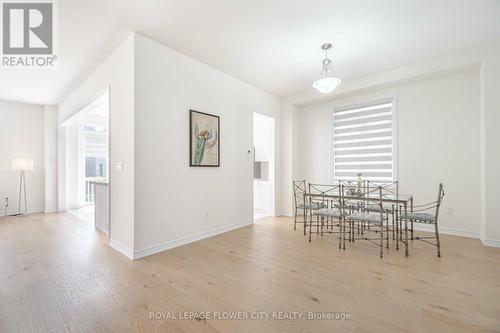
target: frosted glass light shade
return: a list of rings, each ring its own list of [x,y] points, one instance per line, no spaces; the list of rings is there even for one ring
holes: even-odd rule
[[[14,158],[16,159],[12,159],[12,169],[15,170],[27,170],[32,171],[33,169],[33,159],[28,159],[18,158]]]
[[[336,89],[341,83],[341,80],[337,78],[331,77],[327,77],[316,81],[311,85],[320,92],[324,94],[326,94],[330,93]]]

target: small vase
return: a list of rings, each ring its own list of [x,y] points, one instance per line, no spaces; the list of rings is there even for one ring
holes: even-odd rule
[[[362,175],[363,174],[359,173],[357,175],[357,191],[360,195],[362,192]]]

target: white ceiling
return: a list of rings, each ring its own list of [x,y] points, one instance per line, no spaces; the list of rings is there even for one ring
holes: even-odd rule
[[[312,90],[311,82],[319,77],[322,54],[319,48],[324,41],[333,41],[335,45],[333,53],[336,76],[347,80],[451,54],[500,40],[500,0],[494,0],[283,0],[87,0],[58,0],[58,19],[59,63],[57,68],[37,70],[0,69],[0,99],[12,100],[42,104],[55,104],[93,68],[131,31],[136,31],[220,70],[278,96],[287,96]]]

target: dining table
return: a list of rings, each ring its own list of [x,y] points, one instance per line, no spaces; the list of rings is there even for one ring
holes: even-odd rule
[[[409,208],[411,212],[413,208],[413,195],[408,194],[390,193],[383,193],[381,197],[378,191],[369,191],[366,193],[351,193],[349,192],[341,194],[338,189],[335,191],[329,191],[326,193],[304,193],[304,201],[307,202],[316,198],[350,201],[378,202],[382,201],[382,205],[387,204],[395,206],[396,228],[398,228],[398,221],[399,223],[399,230],[396,231],[396,246],[399,250],[399,241],[405,245],[405,257],[409,257],[408,240],[408,219],[406,218]],[[404,224],[404,236],[401,238],[399,234]]]

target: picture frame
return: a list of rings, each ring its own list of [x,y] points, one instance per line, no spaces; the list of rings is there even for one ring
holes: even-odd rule
[[[189,155],[189,163],[190,167],[220,167],[220,117],[216,115],[206,113],[194,110],[189,110]]]

